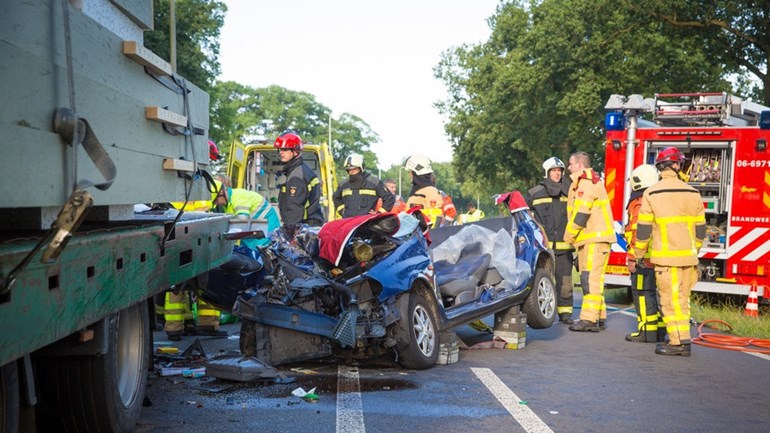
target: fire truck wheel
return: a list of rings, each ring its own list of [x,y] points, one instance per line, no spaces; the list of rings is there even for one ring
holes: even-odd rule
[[[523,306],[523,310],[527,317],[527,324],[534,329],[542,329],[550,327],[554,322],[556,315],[556,292],[551,274],[546,270],[541,268],[536,271],[535,276],[532,282],[531,290]]]
[[[19,387],[16,361],[12,361],[0,368],[0,433],[15,433],[18,431],[19,417]]]
[[[50,357],[41,359],[36,372],[42,380],[41,399],[37,420],[46,424],[50,431],[95,431],[128,432],[134,429],[142,407],[146,386],[151,336],[147,303],[141,302],[103,319],[106,323],[106,354],[82,356]]]

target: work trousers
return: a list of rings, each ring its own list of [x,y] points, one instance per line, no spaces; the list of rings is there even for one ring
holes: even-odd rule
[[[657,341],[658,329],[665,329],[659,310],[655,273],[654,269],[643,267],[637,267],[637,272],[630,275],[632,286],[632,296],[635,309],[637,313],[637,331],[631,334],[634,336],[643,336],[645,341],[649,342],[653,342]]]
[[[595,323],[599,320],[606,320],[607,315],[604,294],[604,290],[605,268],[609,259],[610,243],[591,243],[578,247],[578,260],[580,271],[581,286],[583,291],[583,299],[579,319]]]
[[[573,287],[572,276],[573,262],[571,250],[570,252],[555,255],[555,276],[558,289],[557,306],[557,314],[569,313],[571,315],[573,311]]]
[[[661,311],[669,339],[669,344],[676,345],[690,343],[690,311],[689,300],[691,291],[698,279],[697,266],[677,267],[672,267],[656,265],[655,274],[658,286],[658,292]]]
[[[185,291],[180,291],[176,293],[173,291],[166,292],[164,315],[165,321],[164,330],[168,333],[180,333],[184,330],[186,321],[190,322],[194,320],[190,302],[190,295]],[[198,328],[212,330],[216,330],[219,328],[220,312],[204,301],[198,298],[197,303],[197,318],[195,318],[195,323]]]

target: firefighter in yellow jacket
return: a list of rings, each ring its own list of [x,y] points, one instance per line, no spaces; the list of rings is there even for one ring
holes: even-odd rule
[[[572,182],[569,192],[567,205],[568,219],[563,241],[574,245],[577,251],[581,285],[584,294],[579,320],[568,327],[571,331],[586,332],[597,332],[606,325],[606,307],[604,297],[604,272],[609,256],[610,246],[616,239],[613,227],[613,219],[604,183],[597,173],[592,170],[589,155],[584,152],[576,152],[568,159]]]
[[[433,172],[429,158],[423,155],[415,154],[407,158],[404,165],[411,175],[412,181],[412,188],[407,203],[407,209],[417,206],[420,207],[423,214],[430,219],[430,226],[433,227],[443,218],[443,212],[444,200],[438,189],[435,186],[435,178],[432,176]]]
[[[634,246],[637,234],[639,212],[644,192],[659,180],[659,171],[652,165],[644,164],[635,168],[632,172],[630,178],[631,193],[627,207],[628,220],[625,230],[625,239],[628,245],[627,256],[627,265],[630,275],[633,302],[637,315],[637,330],[625,336],[626,340],[632,342],[661,342],[665,336],[665,328],[659,310],[656,287],[654,267],[649,259],[649,249],[644,259],[638,266],[634,253]]]
[[[637,260],[643,259],[649,249],[650,261],[654,264],[661,310],[669,341],[657,345],[655,353],[670,356],[690,356],[690,318],[689,297],[698,277],[698,251],[706,235],[705,212],[699,192],[678,178],[678,172],[683,168],[684,156],[675,146],[661,150],[656,159],[656,167],[661,171],[661,180],[644,193],[640,210],[635,246],[635,256]]]

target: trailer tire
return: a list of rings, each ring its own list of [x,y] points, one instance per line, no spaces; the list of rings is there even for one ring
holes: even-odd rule
[[[534,329],[542,329],[550,327],[554,322],[556,315],[556,293],[553,278],[547,270],[541,268],[536,271],[530,292],[523,306],[523,310],[527,317],[527,324]]]
[[[17,433],[19,426],[20,407],[18,373],[16,361],[12,361],[0,368],[0,433]]]
[[[413,369],[424,369],[432,367],[438,359],[439,349],[438,326],[434,311],[427,300],[416,291],[403,295],[408,297],[408,302],[403,302],[401,309],[401,318],[395,326],[396,340],[406,343],[398,350],[399,362],[403,367]]]
[[[146,388],[151,334],[149,327],[149,315],[146,303],[140,302],[104,319],[107,323],[107,353],[98,355],[42,358],[36,371],[41,379],[41,403],[37,417],[38,422],[42,421],[50,431],[91,431],[128,432],[134,430],[142,407]]]

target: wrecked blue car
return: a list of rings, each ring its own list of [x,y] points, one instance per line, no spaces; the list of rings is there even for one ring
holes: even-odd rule
[[[547,328],[554,322],[556,305],[553,272],[553,253],[548,250],[542,230],[525,206],[512,210],[510,215],[459,226],[449,226],[426,231],[421,214],[378,214],[333,221],[318,229],[302,225],[285,227],[272,233],[272,245],[261,250],[266,276],[259,287],[241,293],[234,305],[234,314],[242,320],[240,347],[242,353],[273,365],[334,356],[357,359],[376,357],[389,353],[405,368],[422,369],[435,365],[439,354],[439,335],[456,327],[518,305],[527,315],[527,323],[534,328]]]

